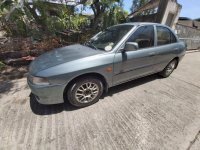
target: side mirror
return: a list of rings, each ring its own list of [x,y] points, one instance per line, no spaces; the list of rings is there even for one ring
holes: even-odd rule
[[[138,43],[134,42],[127,42],[125,45],[124,50],[127,51],[134,51],[139,49]]]

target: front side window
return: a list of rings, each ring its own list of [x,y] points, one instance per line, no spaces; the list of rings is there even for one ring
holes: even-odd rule
[[[149,26],[143,26],[136,30],[130,38],[129,38],[127,42],[134,42],[138,44],[139,49],[151,47],[155,46],[154,45],[154,27],[151,25],[147,25]]]
[[[111,51],[125,35],[135,26],[131,25],[120,25],[118,26],[114,26],[107,29],[101,32],[94,37],[88,42],[86,42],[87,47],[88,46],[91,46],[93,48],[102,50],[107,51]]]
[[[173,43],[176,43],[177,42],[176,38],[172,32],[168,29],[167,28],[158,26],[157,29],[157,44],[158,46],[165,45]]]

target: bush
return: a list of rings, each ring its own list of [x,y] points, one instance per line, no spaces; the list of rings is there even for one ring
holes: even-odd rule
[[[4,69],[6,65],[0,61],[0,70]]]

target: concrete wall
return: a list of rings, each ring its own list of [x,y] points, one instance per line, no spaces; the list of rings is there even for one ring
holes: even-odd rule
[[[200,30],[195,28],[190,27],[179,24],[177,24],[176,27],[177,34],[180,39],[187,43],[189,51],[191,49],[199,49],[200,47]]]
[[[180,12],[182,8],[183,7],[179,4],[178,4],[176,0],[168,0],[170,1],[165,1],[168,3],[166,9],[162,18],[161,24],[165,24],[173,28],[174,29],[177,22],[178,22],[178,17],[179,19]],[[173,18],[171,18],[173,19],[169,18],[170,19],[170,24],[167,24],[167,23],[169,20],[168,20],[169,14],[173,14]],[[164,1],[163,4],[165,4]]]
[[[129,15],[129,16],[130,21],[137,22],[155,22],[168,25],[174,29],[175,29],[175,26],[178,21],[178,20],[182,6],[176,2],[178,1],[176,0],[152,0],[144,6],[139,8],[137,11]],[[157,13],[148,15],[137,15],[145,11],[146,10],[150,10],[148,9],[152,9],[156,10],[157,8]]]
[[[200,31],[200,21],[194,21],[194,26],[196,26]]]
[[[179,24],[190,27],[193,27],[193,20],[179,20],[178,23]]]

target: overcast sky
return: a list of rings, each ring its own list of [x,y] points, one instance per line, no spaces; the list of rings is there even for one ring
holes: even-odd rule
[[[181,17],[187,17],[193,19],[200,18],[200,0],[178,0],[178,1],[182,6]],[[130,11],[131,3],[132,5],[131,1],[133,0],[124,0],[124,8],[128,11]]]

